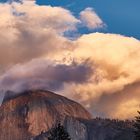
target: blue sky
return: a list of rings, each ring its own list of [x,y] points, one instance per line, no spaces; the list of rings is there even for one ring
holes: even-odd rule
[[[139,16],[140,10],[140,0],[37,0],[37,4],[43,5],[47,4],[45,5],[59,6],[64,7],[72,11],[74,15],[77,15],[78,17],[79,12],[86,8],[86,7],[90,7],[94,8],[94,9],[105,23],[106,23],[107,27],[107,29],[105,30],[98,30],[101,32],[105,32],[121,34],[127,36],[132,36],[138,39],[140,39],[140,28],[139,30],[140,22],[140,14]],[[82,29],[81,32],[84,33],[82,32],[88,33],[86,32],[91,32],[84,29]]]

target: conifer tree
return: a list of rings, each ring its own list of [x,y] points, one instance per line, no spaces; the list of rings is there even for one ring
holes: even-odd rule
[[[59,124],[50,131],[50,137],[49,135],[48,140],[71,140],[71,139],[68,133],[60,123],[57,123]]]
[[[136,130],[134,130],[135,136],[135,140],[140,140],[140,111],[138,111],[138,116],[135,117],[134,129]]]

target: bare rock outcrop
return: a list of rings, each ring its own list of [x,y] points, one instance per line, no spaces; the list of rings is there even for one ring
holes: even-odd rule
[[[48,91],[36,90],[34,91],[27,91],[13,98],[9,98],[7,101],[6,98],[4,102],[0,107],[0,140],[31,140],[42,133],[42,132],[46,132],[52,128],[56,123],[57,121],[61,121],[63,124],[66,119],[66,117],[75,118],[80,118],[85,119],[87,120],[92,118],[90,114],[79,104],[62,96],[53,93]],[[78,130],[81,129],[80,131],[85,133],[86,134],[85,126],[83,126],[78,128]],[[69,123],[75,123],[71,120],[69,120]],[[74,122],[78,124],[75,126],[82,125],[77,122]],[[73,129],[69,127],[68,129]]]

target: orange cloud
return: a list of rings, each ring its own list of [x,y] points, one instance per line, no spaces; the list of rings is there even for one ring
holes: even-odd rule
[[[86,8],[85,10],[80,13],[80,18],[83,24],[89,28],[90,29],[94,29],[101,28],[105,27],[105,25],[101,18],[100,18],[92,8]]]

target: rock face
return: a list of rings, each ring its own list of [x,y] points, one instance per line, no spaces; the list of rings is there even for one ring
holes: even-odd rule
[[[15,97],[4,101],[0,108],[0,140],[32,140],[43,132],[47,132],[50,129],[55,125],[57,121],[61,120],[61,122],[65,124],[70,132],[70,133],[74,133],[73,137],[80,133],[83,134],[82,138],[86,137],[87,134],[85,125],[80,124],[76,119],[77,118],[85,119],[87,120],[92,118],[90,114],[79,104],[62,96],[54,94],[54,93],[47,91],[42,91],[40,90],[36,91],[27,91]],[[76,123],[77,130],[78,130],[75,135],[74,129],[72,132],[73,126],[74,125],[68,125],[70,124]],[[75,140],[83,140],[85,139],[80,139],[76,138]],[[75,118],[74,120],[71,118]],[[68,118],[70,119],[65,119]]]
[[[89,136],[87,126],[83,123],[77,119],[70,117],[66,117],[64,124],[65,127],[67,131],[70,135],[72,140],[88,140],[88,134]]]

